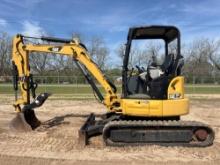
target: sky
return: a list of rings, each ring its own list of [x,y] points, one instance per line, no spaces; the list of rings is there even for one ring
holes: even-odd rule
[[[209,38],[218,39],[220,36],[220,0],[139,0],[0,0],[0,30],[12,35],[19,33],[33,36],[50,35],[63,38],[70,38],[72,33],[80,33],[86,36],[98,36],[103,37],[110,50],[110,55],[114,55],[114,51],[119,44],[126,42],[127,34],[129,27],[135,26],[152,25],[175,25],[180,29],[183,42],[189,42],[196,38]]]

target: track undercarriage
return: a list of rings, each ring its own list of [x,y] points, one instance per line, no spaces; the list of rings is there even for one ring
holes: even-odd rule
[[[209,146],[213,144],[214,136],[214,132],[209,126],[204,124],[200,122],[192,121],[185,121],[169,119],[157,120],[153,120],[149,118],[142,119],[136,120],[125,118],[119,115],[113,114],[107,114],[103,116],[101,120],[96,120],[94,114],[90,114],[86,121],[79,131],[79,139],[82,144],[85,145],[89,144],[89,139],[90,137],[102,134],[105,144],[109,146],[123,146],[130,145],[128,146],[139,145],[149,145],[151,144],[167,146],[175,146],[198,147],[204,147]]]

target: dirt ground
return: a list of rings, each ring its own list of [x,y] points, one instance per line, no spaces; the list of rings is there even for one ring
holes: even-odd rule
[[[78,130],[85,120],[85,116],[92,112],[97,114],[101,114],[105,112],[105,107],[93,101],[49,100],[40,108],[36,112],[40,120],[44,122],[49,120],[50,122],[57,121],[52,127],[41,127],[33,132],[25,133],[17,133],[10,131],[8,124],[15,114],[11,105],[13,98],[4,98],[0,94],[0,164],[3,165],[19,164],[26,165],[46,165],[50,164],[54,165],[91,164],[129,164],[173,164],[220,164],[220,96],[198,99],[194,99],[191,102],[191,111],[190,115],[182,117],[183,120],[194,120],[204,122],[210,125],[215,130],[216,134],[214,145],[210,147],[204,148],[167,147],[155,146],[123,147],[106,147],[102,142],[102,138],[101,136],[90,139],[90,145],[84,148],[81,147],[78,143]]]

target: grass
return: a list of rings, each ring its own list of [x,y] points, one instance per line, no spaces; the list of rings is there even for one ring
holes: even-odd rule
[[[191,86],[187,86],[187,84],[185,88],[186,94],[220,94],[220,86],[215,86],[217,85],[211,86],[213,85],[207,86],[196,86],[198,85]]]
[[[74,85],[66,85],[60,84],[62,85],[54,84],[45,85],[47,84],[41,84],[37,89],[36,93],[47,92],[55,94],[74,95],[74,97],[79,97],[79,98],[83,97],[87,97],[87,96],[91,97],[93,94],[91,87],[88,85],[80,85],[82,84],[77,85],[73,84]],[[185,90],[186,90],[186,94],[220,94],[220,85],[193,85],[189,84],[191,85],[186,85]],[[0,84],[0,94],[13,94],[13,88],[11,84]],[[118,86],[118,93],[121,93],[121,88],[122,87]],[[100,86],[99,88],[104,94],[104,90]]]

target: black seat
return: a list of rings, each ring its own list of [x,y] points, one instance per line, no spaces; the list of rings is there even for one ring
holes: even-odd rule
[[[169,72],[171,67],[172,67],[174,60],[174,54],[168,54],[167,57],[166,55],[163,63],[160,67],[163,72]]]
[[[177,75],[181,75],[183,64],[184,66],[184,59],[182,55],[181,55],[177,65]]]

